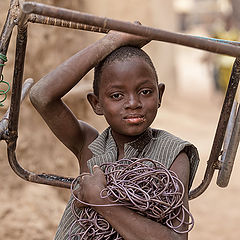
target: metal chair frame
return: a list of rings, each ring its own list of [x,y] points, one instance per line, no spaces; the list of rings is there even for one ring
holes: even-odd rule
[[[73,178],[64,177],[50,174],[38,174],[28,171],[21,167],[16,158],[16,146],[18,135],[18,126],[20,103],[27,93],[33,83],[32,79],[29,79],[22,84],[27,37],[27,29],[29,23],[37,23],[102,33],[106,33],[110,30],[115,30],[134,34],[147,37],[149,39],[177,44],[199,49],[215,53],[228,55],[236,58],[233,66],[232,71],[218,123],[210,155],[207,164],[203,180],[198,187],[190,191],[189,195],[189,199],[194,199],[203,193],[209,185],[212,179],[215,169],[219,171],[217,183],[220,187],[226,187],[228,184],[237,150],[240,137],[240,113],[238,103],[234,101],[240,77],[240,42],[230,41],[171,32],[117,20],[100,17],[72,10],[47,5],[34,2],[26,2],[23,0],[10,0],[10,5],[5,23],[0,36],[0,52],[6,56],[13,29],[17,26],[16,52],[12,88],[11,103],[8,110],[0,122],[0,140],[6,141],[9,164],[15,173],[20,177],[28,181],[43,184],[66,188],[70,188]],[[4,67],[0,66],[0,75]]]

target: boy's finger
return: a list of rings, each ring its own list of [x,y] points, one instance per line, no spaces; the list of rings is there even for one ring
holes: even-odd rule
[[[84,172],[80,174],[80,177],[82,177],[86,175],[92,175],[90,173]]]
[[[140,21],[134,21],[135,24],[142,25]]]
[[[74,199],[74,202],[73,203],[75,207],[80,208],[84,207],[85,205],[82,203]]]
[[[104,174],[100,167],[98,165],[94,165],[93,168],[93,174],[95,175],[96,174],[100,174],[100,175]]]
[[[86,172],[84,172],[80,174],[80,178],[83,180],[84,180],[85,176],[91,176],[91,174]]]

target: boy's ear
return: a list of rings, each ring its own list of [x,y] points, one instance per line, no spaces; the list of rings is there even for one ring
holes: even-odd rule
[[[94,112],[98,115],[103,115],[102,109],[100,104],[99,101],[98,97],[93,93],[88,93],[87,96],[88,101],[90,104]]]
[[[161,105],[163,94],[165,90],[165,84],[161,83],[159,85],[158,83],[159,97],[159,103],[158,107],[162,106]]]

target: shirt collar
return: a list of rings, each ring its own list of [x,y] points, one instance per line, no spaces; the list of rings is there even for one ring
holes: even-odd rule
[[[100,135],[90,144],[88,148],[90,149],[94,156],[99,155],[101,155],[107,152],[117,148],[116,145],[115,141],[111,133],[111,128],[109,127]],[[153,137],[152,130],[151,128],[148,128],[145,132],[140,135],[137,139],[131,142],[125,144],[124,149],[127,149],[129,145],[130,146],[139,152],[141,152],[144,148],[150,141]]]

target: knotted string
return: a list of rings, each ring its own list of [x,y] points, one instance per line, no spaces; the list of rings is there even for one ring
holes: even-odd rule
[[[185,233],[190,231],[193,227],[194,222],[193,217],[187,208],[183,204],[184,186],[175,173],[167,169],[159,162],[149,159],[122,159],[112,163],[101,164],[101,169],[104,171],[107,183],[107,187],[101,191],[101,197],[111,199],[113,203],[105,205],[94,205],[86,203],[78,199],[73,190],[79,185],[80,176],[73,181],[72,188],[72,193],[75,200],[88,206],[81,209],[76,209],[74,202],[72,204],[72,212],[76,219],[69,232],[69,239],[71,240],[78,236],[81,239],[119,239],[123,239],[102,216],[93,210],[90,206],[125,206],[148,218],[165,225],[177,233]],[[77,232],[72,233],[77,224],[80,228]]]

